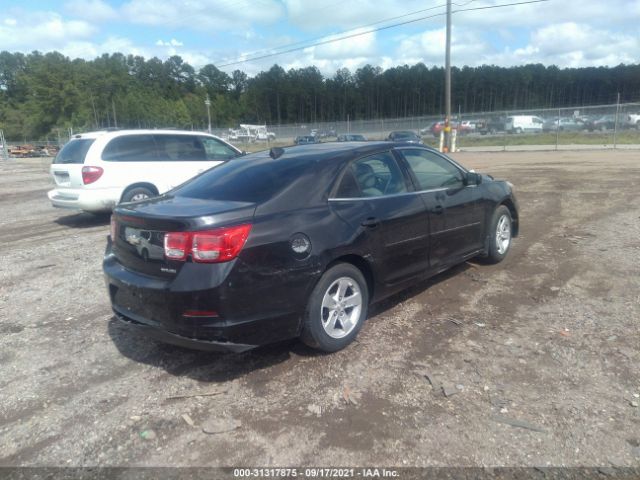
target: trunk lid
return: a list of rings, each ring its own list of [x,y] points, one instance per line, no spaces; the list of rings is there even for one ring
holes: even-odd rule
[[[120,264],[129,270],[155,277],[169,278],[176,276],[185,262],[166,259],[164,253],[164,235],[168,232],[207,230],[242,223],[252,222],[256,207],[255,203],[191,199],[183,197],[177,199],[170,196],[162,196],[146,202],[120,206],[114,212],[114,219],[116,223],[116,238],[112,240],[113,253]]]

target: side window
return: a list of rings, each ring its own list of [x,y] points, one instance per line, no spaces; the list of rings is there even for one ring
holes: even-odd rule
[[[461,171],[453,164],[437,154],[427,150],[415,149],[403,149],[402,152],[419,183],[420,190],[428,190],[438,188],[454,188],[463,186],[463,179]]]
[[[354,198],[361,197],[362,194],[354,176],[351,168],[348,168],[343,176],[339,186],[336,192],[336,198]]]
[[[352,198],[357,196],[370,197],[375,197],[389,195],[406,192],[407,188],[404,177],[393,156],[389,152],[385,152],[360,159],[351,164],[348,170],[343,178],[338,190],[338,198]]]
[[[239,156],[238,152],[233,149],[232,148],[216,139],[208,137],[200,137],[205,149],[206,153],[206,160],[228,160]]]
[[[102,155],[102,159],[106,161],[129,162],[154,161],[159,160],[156,152],[154,140],[152,135],[127,135],[117,137],[111,140],[104,149]]]
[[[167,161],[205,161],[207,157],[204,147],[198,136],[186,135],[155,135],[156,145],[157,143],[160,159]]]

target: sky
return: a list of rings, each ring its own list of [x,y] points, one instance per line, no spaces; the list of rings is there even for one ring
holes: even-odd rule
[[[356,69],[368,63],[384,68],[421,62],[428,66],[444,64],[445,22],[445,0],[64,0],[28,0],[14,1],[0,0],[0,49],[13,52],[58,51],[72,58],[92,59],[104,53],[118,52],[164,59],[178,54],[195,68],[211,63],[228,72],[239,68],[252,76],[276,63],[287,69],[316,65],[324,75],[331,75],[339,68]],[[640,0],[552,0],[542,3],[463,12],[458,10],[516,2],[522,0],[453,0],[452,63],[460,67],[487,64],[506,66],[539,63],[561,67],[610,66],[640,62]],[[336,42],[313,46],[304,41],[324,42],[343,35],[364,34]],[[251,60],[255,57],[302,46],[306,48],[278,56]],[[433,17],[374,32],[370,30],[426,16]],[[244,63],[225,65],[247,59]]]

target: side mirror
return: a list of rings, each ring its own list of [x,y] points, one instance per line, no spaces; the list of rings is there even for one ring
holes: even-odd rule
[[[482,175],[472,171],[468,171],[465,175],[464,181],[465,185],[479,185],[482,181]]]

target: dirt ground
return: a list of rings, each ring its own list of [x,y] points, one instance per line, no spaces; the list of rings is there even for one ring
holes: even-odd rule
[[[587,152],[461,153],[454,156],[465,165],[514,182],[521,208],[521,234],[505,262],[494,267],[469,262],[376,306],[355,343],[337,354],[320,355],[294,341],[238,355],[193,352],[132,335],[112,317],[100,267],[109,219],[51,208],[45,193],[51,186],[44,160],[30,159],[0,162],[0,466],[364,466],[640,466],[640,151],[591,151]]]

